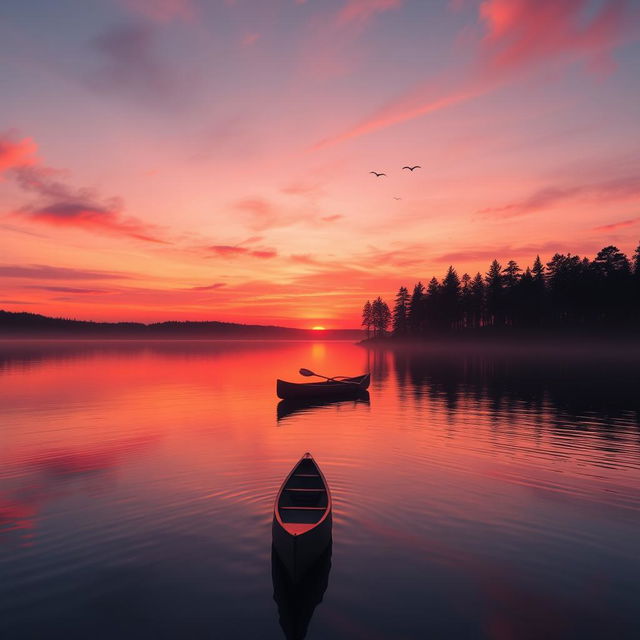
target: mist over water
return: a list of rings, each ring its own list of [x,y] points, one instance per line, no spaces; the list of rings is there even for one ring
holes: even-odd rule
[[[638,638],[640,634],[637,606],[640,589],[640,403],[636,358],[572,352],[382,349],[371,350],[341,342],[66,342],[0,343],[0,638],[282,638],[294,628],[307,630],[306,638]],[[335,500],[331,555],[294,602],[271,555],[272,502],[283,479],[304,452],[311,451],[324,472]],[[302,366],[331,376],[373,372],[369,399],[282,410],[275,395],[276,377],[295,381]]]

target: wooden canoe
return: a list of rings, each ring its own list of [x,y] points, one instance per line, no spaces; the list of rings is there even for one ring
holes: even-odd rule
[[[273,546],[293,581],[298,582],[323,554],[331,541],[332,527],[332,504],[329,488],[323,475],[310,453],[306,453],[294,467],[285,480],[278,493],[275,501],[273,523]]]
[[[293,383],[277,379],[277,394],[279,398],[291,400],[299,399],[320,398],[353,397],[367,390],[370,383],[370,374],[368,373],[360,376],[344,378],[338,381],[330,381],[307,383]]]

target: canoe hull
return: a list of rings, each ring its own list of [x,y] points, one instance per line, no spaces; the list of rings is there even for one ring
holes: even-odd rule
[[[296,583],[300,581],[318,561],[332,541],[332,515],[328,514],[327,518],[318,526],[302,535],[292,536],[274,519],[273,526],[273,546],[292,581]]]
[[[326,399],[346,397],[356,397],[364,392],[368,389],[370,382],[370,374],[364,374],[364,375],[351,378],[346,378],[344,382],[333,382],[293,383],[281,380],[277,380],[277,386],[276,390],[279,398],[287,400],[316,399]]]
[[[330,491],[323,474],[311,454],[306,453],[293,468],[283,483],[275,499],[272,532],[273,547],[293,582],[296,583],[302,579],[323,554],[332,541],[332,504]]]

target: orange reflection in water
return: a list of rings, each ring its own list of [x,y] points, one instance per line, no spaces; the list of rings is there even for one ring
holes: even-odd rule
[[[243,575],[268,555],[273,499],[282,480],[304,451],[311,451],[327,476],[334,502],[334,570],[342,579],[331,584],[334,591],[355,589],[340,567],[372,585],[373,557],[387,583],[375,582],[378,591],[416,583],[428,591],[432,572],[444,571],[451,585],[471,585],[485,604],[484,628],[494,635],[522,632],[522,620],[534,620],[538,610],[554,620],[562,609],[578,616],[588,598],[576,584],[583,584],[587,572],[609,572],[611,557],[599,551],[591,531],[598,531],[604,541],[616,538],[616,561],[632,567],[636,541],[630,534],[640,522],[640,443],[637,437],[640,411],[637,396],[624,371],[604,377],[615,390],[615,405],[600,373],[591,381],[582,362],[570,373],[555,366],[454,355],[369,351],[353,344],[317,342],[280,343],[166,342],[144,343],[25,343],[0,346],[0,403],[3,408],[0,456],[0,541],[14,549],[27,542],[44,553],[66,542],[68,554],[117,538],[118,548],[152,552],[165,535],[180,540],[186,531],[212,541],[228,561],[217,560],[232,575]],[[301,366],[329,376],[373,372],[369,402],[346,401],[299,408],[282,416],[277,413],[275,378],[306,381],[296,373]],[[338,629],[356,628],[373,633],[380,622],[349,619],[330,611],[327,618]],[[521,577],[543,574],[553,593],[538,592]],[[621,583],[610,574],[608,592],[624,600]],[[388,599],[410,597],[389,592]]]

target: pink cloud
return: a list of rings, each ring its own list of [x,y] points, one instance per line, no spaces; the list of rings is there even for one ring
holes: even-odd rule
[[[345,217],[341,214],[334,214],[336,215],[332,215],[321,217],[321,220],[325,222],[333,222],[343,218]]]
[[[585,55],[589,57],[606,55],[619,40],[624,31],[627,8],[627,0],[608,0],[595,13],[588,15],[590,3],[586,0],[555,0],[551,2],[541,2],[537,0],[485,0],[480,6],[480,16],[487,29],[483,44],[487,67],[494,69],[512,69],[553,56],[562,55]]]
[[[124,217],[120,210],[122,206],[119,198],[112,198],[100,203],[95,193],[89,189],[75,189],[55,178],[64,172],[40,164],[33,156],[37,145],[30,139],[26,139],[16,144],[6,139],[0,139],[0,162],[4,158],[7,171],[21,189],[38,197],[41,202],[25,206],[11,214],[22,219],[54,227],[77,228],[100,233],[129,237],[148,242],[162,244],[171,244],[159,237],[157,228],[132,217]]]
[[[243,255],[263,259],[269,259],[277,256],[277,251],[270,249],[250,249],[236,245],[215,245],[207,247],[207,250],[221,257],[235,257]]]
[[[193,0],[120,0],[123,5],[128,9],[153,21],[160,22],[169,22],[175,20],[190,21],[196,14],[196,8]]]
[[[377,14],[398,8],[403,4],[403,0],[347,0],[346,4],[340,9],[336,18],[336,24],[341,27],[356,23],[362,24],[368,21]]]
[[[25,138],[21,140],[14,140],[10,133],[0,134],[0,174],[5,171],[19,167],[31,165],[36,162],[35,155],[37,148],[36,143],[30,138]]]
[[[256,232],[262,232],[268,229],[290,226],[303,221],[308,221],[310,217],[306,214],[284,213],[278,210],[268,201],[260,197],[250,197],[238,201],[233,205],[235,209],[245,216],[247,227]]]
[[[242,46],[247,47],[251,46],[257,42],[260,38],[260,34],[255,32],[251,32],[253,33],[248,33],[244,35],[241,41]]]
[[[594,14],[588,14],[588,0],[556,0],[552,3],[538,0],[486,0],[480,5],[479,18],[486,29],[486,34],[478,44],[476,62],[470,63],[458,80],[450,80],[452,73],[428,84],[422,83],[416,88],[353,126],[335,135],[329,136],[312,146],[313,151],[354,138],[457,105],[485,94],[532,67],[552,59],[571,63],[584,57],[591,68],[606,66],[612,49],[622,41],[628,29],[631,12],[627,0],[609,0]]]
[[[592,231],[602,232],[606,232],[615,230],[621,228],[632,226],[638,224],[640,221],[640,216],[635,218],[629,219],[616,222],[599,226],[593,228]]]
[[[522,200],[494,207],[489,207],[478,211],[477,213],[484,216],[502,218],[510,218],[551,208],[560,203],[570,200],[586,199],[598,202],[622,201],[640,196],[640,176],[632,175],[596,183],[561,186],[548,186],[536,191]]]
[[[76,228],[94,232],[130,237],[147,242],[162,244],[171,244],[154,234],[154,228],[134,218],[125,218],[116,210],[89,202],[77,201],[60,201],[41,207],[26,207],[16,214],[28,220],[56,227]]]

